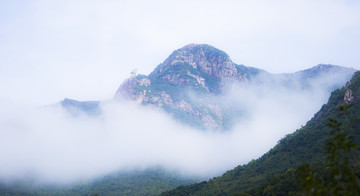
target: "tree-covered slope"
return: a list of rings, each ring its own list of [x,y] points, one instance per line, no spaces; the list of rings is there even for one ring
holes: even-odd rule
[[[194,179],[185,178],[180,175],[170,172],[161,168],[152,168],[152,169],[133,171],[124,171],[105,176],[95,180],[80,182],[76,184],[66,185],[40,185],[35,183],[30,180],[26,181],[21,181],[10,183],[0,183],[0,195],[25,195],[29,196],[48,195],[57,195],[61,196],[68,195],[86,195],[90,196],[97,195],[105,195],[109,196],[114,195],[126,195],[130,196],[135,195],[158,195],[162,192],[166,191],[181,185],[195,183]]]
[[[320,110],[305,126],[280,140],[277,145],[261,157],[245,165],[239,166],[227,172],[220,177],[216,177],[208,181],[186,186],[181,186],[169,192],[163,193],[163,195],[233,195],[247,192],[257,195],[256,189],[264,190],[264,186],[270,184],[278,186],[280,195],[281,187],[278,182],[290,182],[295,175],[291,170],[297,168],[305,162],[311,164],[320,165],[326,163],[326,155],[324,146],[328,139],[330,129],[327,125],[329,118],[337,118],[337,107],[342,104],[347,103],[352,105],[350,112],[350,118],[355,120],[353,125],[349,128],[349,134],[354,136],[354,142],[360,144],[360,124],[357,120],[360,116],[360,73],[358,70],[354,75],[351,81],[345,86],[332,92],[327,104],[323,105]],[[354,164],[360,164],[355,160],[360,160],[359,154],[359,144],[353,157]],[[293,181],[294,183],[287,186],[299,186]],[[341,123],[345,119],[339,119]],[[260,195],[264,194],[263,191]]]

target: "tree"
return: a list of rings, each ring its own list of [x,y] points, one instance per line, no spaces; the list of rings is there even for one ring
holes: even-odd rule
[[[347,133],[352,126],[353,120],[350,119],[349,114],[350,105],[345,104],[338,107],[338,119],[333,118],[329,118],[329,121],[327,125],[331,130],[329,134],[329,140],[326,144],[325,148],[327,155],[327,164],[325,170],[317,169],[312,169],[308,164],[304,164],[300,167],[301,181],[301,185],[304,192],[308,195],[360,195],[360,186],[359,181],[352,168],[350,161],[351,154],[357,145],[353,141],[353,137]]]

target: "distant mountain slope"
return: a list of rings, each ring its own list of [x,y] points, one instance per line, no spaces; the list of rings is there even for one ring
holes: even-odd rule
[[[196,182],[194,179],[185,178],[177,174],[172,173],[161,168],[151,168],[151,169],[135,171],[124,171],[111,174],[101,178],[89,181],[80,182],[73,185],[37,185],[30,181],[21,181],[11,184],[7,184],[0,182],[0,195],[24,195],[29,196],[50,195],[59,196],[70,195],[68,196],[77,195],[87,195],[91,196],[98,195],[104,195],[108,196],[123,195],[133,196],[140,195],[158,195],[162,192],[169,190],[180,185],[190,184]]]
[[[340,89],[333,91],[327,104],[323,105],[321,109],[305,126],[291,134],[280,140],[277,145],[268,152],[258,159],[251,162],[245,165],[237,167],[227,172],[220,177],[216,177],[208,181],[186,186],[181,186],[171,191],[161,194],[164,195],[231,195],[251,189],[264,182],[272,176],[285,173],[289,169],[296,168],[305,162],[314,164],[324,162],[326,159],[323,147],[326,142],[328,137],[329,129],[326,125],[329,117],[336,118],[337,114],[336,107],[344,103],[348,103],[353,104],[349,115],[353,119],[359,119],[360,115],[360,73],[358,70],[354,75],[351,81],[347,85]],[[360,151],[360,122],[356,120],[354,125],[350,130],[350,134],[354,136],[354,142],[358,144],[357,150]],[[354,160],[360,160],[359,153],[354,153]]]
[[[271,88],[276,87],[280,85],[293,90],[297,89],[302,90],[311,87],[315,80],[320,80],[321,76],[325,76],[329,78],[336,77],[327,81],[323,84],[328,87],[330,92],[334,89],[340,87],[345,81],[349,79],[355,70],[354,69],[331,65],[319,65],[312,68],[291,74],[271,74],[263,70],[233,63],[229,56],[224,52],[211,46],[204,44],[190,44],[173,52],[163,63],[156,67],[152,73],[148,76],[144,75],[137,75],[134,71],[130,78],[125,81],[119,88],[115,94],[115,98],[124,97],[134,100],[138,103],[152,107],[160,107],[182,122],[199,128],[222,129],[226,129],[232,126],[232,122],[236,121],[234,113],[240,113],[237,108],[225,107],[221,101],[206,101],[210,98],[213,98],[219,95],[227,88],[236,83],[247,84],[261,84]]]
[[[83,112],[89,115],[97,115],[101,113],[101,110],[99,105],[100,103],[100,101],[79,101],[71,99],[65,98],[64,100],[60,102],[61,106],[65,109],[70,113],[75,116],[79,115]]]

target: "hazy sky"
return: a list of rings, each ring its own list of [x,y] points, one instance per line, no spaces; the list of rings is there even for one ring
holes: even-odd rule
[[[66,97],[84,100],[108,99],[112,97],[117,88],[133,69],[137,68],[139,73],[148,74],[159,64],[165,60],[172,51],[190,43],[208,43],[228,53],[235,63],[262,68],[274,73],[283,72],[292,72],[310,67],[320,63],[330,63],[360,69],[360,1],[332,0],[257,1],[249,0],[235,1],[193,0],[171,1],[81,0],[76,1],[62,0],[55,1],[39,0],[13,0],[11,1],[0,1],[0,77],[1,101],[24,102],[39,105],[57,102]]]
[[[82,100],[110,100],[118,87],[135,67],[139,73],[148,74],[168,57],[172,51],[191,43],[208,43],[228,53],[235,63],[262,68],[274,73],[298,71],[322,63],[330,63],[360,69],[360,5],[359,1],[313,0],[233,1],[191,0],[172,1],[60,0],[56,1],[38,0],[0,0],[0,161],[0,180],[24,175],[33,172],[45,180],[66,181],[103,174],[119,168],[159,164],[197,174],[214,175],[260,156],[274,145],[283,136],[294,131],[310,119],[327,99],[329,94],[322,88],[330,82],[317,83],[315,92],[289,92],[274,88],[260,90],[264,97],[259,96],[258,88],[236,89],[226,99],[252,108],[246,122],[237,124],[233,129],[225,133],[203,132],[179,125],[163,113],[129,104],[103,105],[104,113],[100,118],[94,119],[87,117],[71,118],[59,108],[41,108],[37,107],[58,102],[66,97]]]

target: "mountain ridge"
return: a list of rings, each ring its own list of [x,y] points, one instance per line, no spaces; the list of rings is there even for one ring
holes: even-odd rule
[[[205,44],[190,44],[176,50],[162,63],[155,68],[148,76],[144,75],[137,75],[132,73],[131,77],[123,82],[115,93],[114,98],[127,98],[135,101],[140,104],[152,107],[160,107],[177,119],[184,123],[203,129],[227,129],[232,126],[232,122],[237,120],[229,116],[224,118],[224,115],[231,112],[220,103],[196,105],[193,100],[189,95],[189,91],[201,100],[195,103],[201,102],[202,97],[215,97],[224,93],[224,88],[236,84],[264,84],[268,86],[273,86],[280,85],[292,89],[299,88],[299,90],[308,88],[311,84],[312,80],[319,78],[323,75],[330,75],[341,74],[339,79],[330,81],[329,92],[341,86],[355,71],[355,69],[326,64],[320,64],[311,68],[288,74],[273,74],[261,69],[235,64],[226,53],[212,46]]]
[[[184,46],[184,47],[174,51],[164,62],[154,69],[154,71],[148,76],[151,78],[155,75],[163,71],[167,68],[178,65],[187,64],[191,65],[193,68],[212,76],[218,79],[223,80],[227,80],[236,78],[239,79],[245,79],[244,75],[238,75],[238,72],[236,68],[236,65],[225,52],[206,44],[192,44]]]
[[[221,96],[233,85],[239,84],[247,86],[252,86],[272,88],[280,87],[295,91],[312,90],[313,86],[320,78],[324,77],[331,78],[326,81],[322,81],[322,85],[329,94],[333,90],[339,87],[348,80],[355,71],[355,69],[328,64],[320,64],[307,69],[301,70],[293,73],[273,74],[261,69],[256,68],[234,63],[229,56],[225,52],[207,44],[189,44],[173,52],[148,75],[137,74],[135,70],[131,72],[130,77],[123,82],[116,91],[113,100],[125,99],[132,100],[137,103],[148,107],[161,108],[175,119],[185,124],[202,129],[213,129],[226,130],[231,128],[237,121],[236,113],[242,113],[240,109],[226,106],[220,101],[209,103],[205,100],[212,99],[216,99]],[[83,111],[87,114],[99,114],[101,109],[92,108],[92,112],[83,106],[89,104],[84,102],[79,102],[75,104],[75,99],[72,105],[66,102],[64,99],[62,106],[72,113],[78,113],[74,106],[78,106],[79,111]]]

